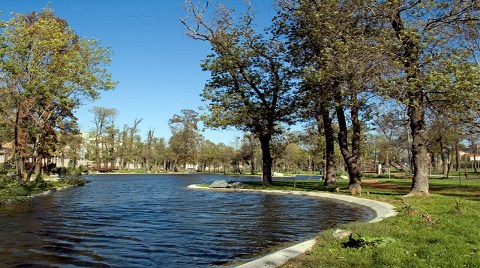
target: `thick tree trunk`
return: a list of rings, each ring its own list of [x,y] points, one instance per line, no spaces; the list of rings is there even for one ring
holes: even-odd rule
[[[429,155],[427,149],[427,135],[425,119],[425,114],[423,106],[423,98],[420,96],[416,98],[410,98],[409,110],[410,124],[412,136],[412,159],[414,172],[411,186],[410,195],[429,195],[429,159]]]
[[[350,109],[352,125],[351,150],[349,150],[348,139],[348,131],[342,97],[338,93],[335,98],[337,117],[339,126],[338,139],[340,149],[349,174],[349,190],[354,194],[361,194],[361,173],[358,166],[359,151],[360,147],[361,129],[359,118],[359,107],[355,101],[355,95],[353,98],[352,104]]]
[[[41,143],[42,137],[41,135],[36,135],[34,144],[33,149],[32,165],[29,170],[27,174],[26,181],[29,182],[33,174],[36,174],[37,176],[41,174],[43,159],[43,155],[41,147],[42,141]]]
[[[320,109],[320,114],[316,116],[317,121],[317,125],[320,135],[324,135],[326,143],[325,150],[325,160],[326,160],[324,184],[326,186],[336,186],[336,178],[335,155],[334,149],[335,147],[335,139],[333,126],[332,119],[328,110],[324,104]],[[321,130],[323,126],[323,134]]]
[[[262,185],[267,186],[271,186],[272,184],[272,168],[273,160],[271,156],[270,146],[271,136],[272,135],[267,134],[259,137],[262,153],[262,172],[263,170],[262,179]]]
[[[420,77],[419,58],[420,42],[416,33],[412,33],[410,29],[406,29],[401,18],[401,13],[400,2],[395,2],[392,10],[391,23],[398,39],[402,43],[401,52],[402,50],[401,59],[406,72],[407,89],[407,96],[408,114],[410,122],[410,127],[412,138],[412,156],[413,176],[411,190],[409,195],[429,195],[429,184],[428,180],[429,174],[429,166],[430,160],[426,145],[427,139],[427,135],[425,119],[424,100],[424,95],[421,86],[418,81]]]

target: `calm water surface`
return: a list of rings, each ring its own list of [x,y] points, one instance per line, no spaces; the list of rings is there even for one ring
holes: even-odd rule
[[[231,179],[215,175],[97,175],[88,178],[92,181],[85,186],[57,192],[52,195],[36,198],[26,203],[0,206],[0,228],[2,235],[0,242],[0,264],[7,267],[204,267],[228,265],[233,261],[245,261],[283,246],[310,238],[320,231],[353,220],[367,220],[373,218],[373,213],[369,209],[332,201],[306,197],[240,192],[220,192],[185,189],[189,184],[209,182],[219,179]]]

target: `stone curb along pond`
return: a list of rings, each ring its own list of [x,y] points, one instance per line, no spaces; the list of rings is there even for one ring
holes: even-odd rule
[[[344,195],[321,192],[292,191],[278,190],[258,190],[250,189],[216,188],[210,188],[197,185],[188,185],[188,188],[192,189],[196,189],[220,191],[250,191],[261,192],[273,194],[283,194],[303,196],[308,196],[322,198],[329,198],[338,200],[344,202],[354,203],[363,206],[369,207],[375,212],[376,216],[368,222],[377,222],[389,217],[395,216],[397,212],[394,206],[384,202],[368,199]],[[236,267],[243,268],[277,267],[278,267],[287,261],[311,249],[315,243],[315,238],[286,248]]]

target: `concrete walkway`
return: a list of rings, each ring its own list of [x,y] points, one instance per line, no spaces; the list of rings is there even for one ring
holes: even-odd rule
[[[389,217],[395,216],[397,213],[394,206],[384,202],[344,195],[321,192],[290,191],[276,190],[263,190],[241,189],[224,189],[203,187],[196,185],[191,185],[187,188],[222,191],[249,191],[262,192],[274,194],[283,194],[305,196],[309,196],[321,198],[330,198],[346,202],[369,207],[376,213],[376,217],[368,222],[377,222]],[[239,266],[239,268],[254,268],[277,267],[283,264],[287,261],[311,249],[315,243],[315,239],[311,239],[309,240],[298,244],[278,251],[255,260]]]

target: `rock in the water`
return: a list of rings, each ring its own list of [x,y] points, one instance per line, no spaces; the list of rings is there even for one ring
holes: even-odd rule
[[[337,239],[341,240],[345,238],[350,236],[352,233],[352,231],[345,230],[341,229],[337,229],[333,232],[332,236]]]
[[[244,187],[244,184],[241,182],[235,182],[231,184],[230,183],[230,188],[240,189]]]
[[[215,181],[208,187],[213,188],[225,188],[229,187],[229,185],[227,181],[223,180],[218,180],[216,181]]]

